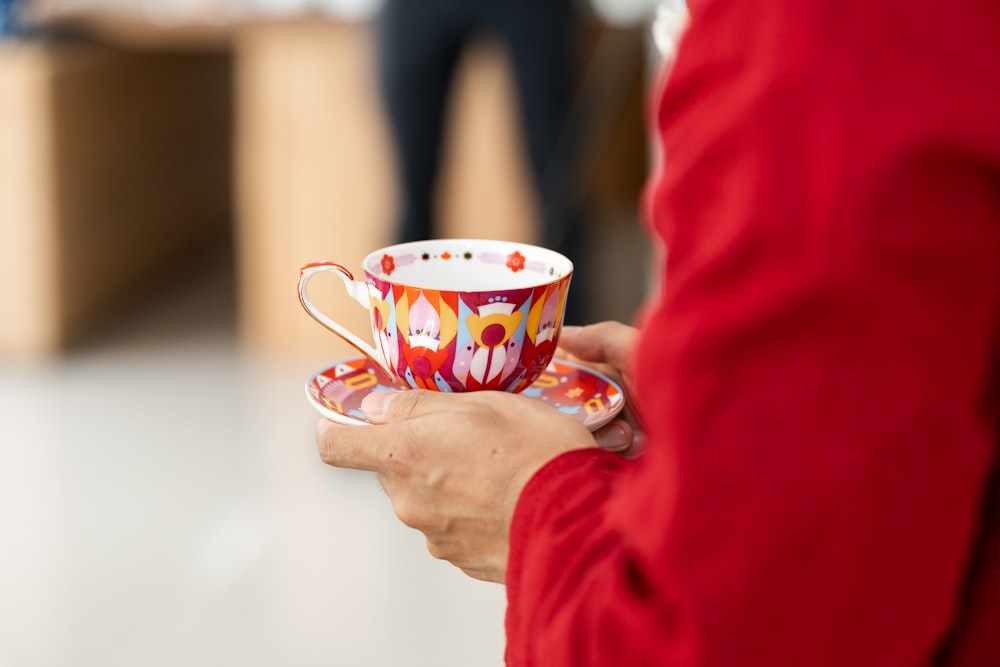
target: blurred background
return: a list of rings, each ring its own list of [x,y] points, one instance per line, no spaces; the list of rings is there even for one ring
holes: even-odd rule
[[[384,29],[386,6],[378,0],[0,0],[0,667],[341,665],[430,667],[503,665],[504,588],[475,581],[426,554],[422,536],[398,523],[372,475],[322,466],[312,441],[317,416],[303,395],[311,375],[355,353],[304,315],[294,294],[299,265],[328,258],[355,268],[369,251],[396,240],[413,195],[406,184],[405,145],[390,105],[386,52],[410,36]],[[490,22],[463,28],[445,88],[433,178],[424,192],[435,234],[569,244],[578,265],[576,322],[633,319],[647,291],[649,251],[639,220],[639,196],[651,157],[644,125],[645,98],[656,65],[648,36],[653,7],[649,0],[573,2],[566,33],[566,85],[542,160],[524,96],[526,66]],[[355,330],[366,331],[367,317],[338,286],[316,284],[315,299],[352,314]],[[397,72],[415,95],[433,87]],[[534,3],[523,3],[520,20],[535,22]],[[553,237],[552,216],[570,219]]]

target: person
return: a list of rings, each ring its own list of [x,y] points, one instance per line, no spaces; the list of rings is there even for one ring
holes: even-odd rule
[[[646,441],[635,457],[610,451],[565,416],[518,395],[373,393],[363,405],[373,427],[318,426],[317,444],[326,464],[376,471],[400,520],[426,534],[428,550],[477,578],[507,583],[507,665],[845,666],[1000,665],[1000,506],[997,451],[1000,428],[1000,126],[1000,5],[993,0],[957,0],[945,7],[921,0],[766,0],[760,4],[691,0],[689,27],[655,114],[664,158],[647,194],[649,221],[666,254],[659,292],[638,319],[639,331],[614,323],[565,330],[560,343],[568,354],[635,372],[626,380]],[[604,444],[627,444],[631,427],[620,422],[598,436]]]
[[[466,0],[436,0],[429,2],[386,0],[378,17],[376,39],[379,84],[391,137],[396,151],[401,200],[398,236],[400,243],[432,238],[435,228],[433,210],[434,188],[437,180],[448,96],[459,59],[471,41],[488,36],[500,40],[509,53],[517,91],[517,100],[533,182],[540,199],[543,220],[542,239],[549,247],[568,243],[573,236],[566,204],[570,176],[562,154],[573,72],[577,13],[574,0],[494,0],[470,2]]]
[[[474,39],[497,39],[509,56],[516,92],[515,98],[533,190],[538,204],[540,243],[565,254],[581,267],[586,258],[579,231],[582,223],[574,163],[578,157],[575,133],[568,118],[576,64],[579,28],[579,11],[576,0],[434,0],[430,2],[386,0],[378,16],[376,38],[379,89],[394,152],[400,199],[396,241],[407,242],[433,238],[439,230],[434,202],[440,167],[448,98],[459,60]],[[568,317],[583,318],[584,304],[572,293]]]

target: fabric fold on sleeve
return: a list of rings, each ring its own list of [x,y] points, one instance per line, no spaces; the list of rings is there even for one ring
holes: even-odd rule
[[[589,632],[586,626],[596,622],[596,613],[577,613],[585,609],[599,609],[592,596],[604,596],[598,589],[583,591],[594,574],[607,574],[607,568],[620,567],[622,542],[608,516],[609,499],[634,463],[616,454],[598,449],[571,451],[554,459],[536,473],[522,492],[512,523],[507,578],[508,599],[507,628],[507,664],[521,666],[545,664],[544,637],[578,636],[583,640],[560,651],[559,664],[569,664],[595,652],[585,638],[597,639],[597,633]],[[627,594],[615,596],[619,609],[627,609]],[[601,576],[604,585],[621,578]]]

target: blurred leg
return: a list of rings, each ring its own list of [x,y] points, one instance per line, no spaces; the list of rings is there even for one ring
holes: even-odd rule
[[[505,6],[501,28],[509,47],[518,90],[518,100],[529,159],[543,209],[545,228],[542,237],[548,245],[559,246],[571,232],[567,219],[568,199],[574,198],[570,168],[572,141],[563,134],[573,76],[576,17],[571,0],[512,0]]]
[[[433,199],[441,148],[443,122],[449,88],[463,41],[462,30],[446,3],[405,0],[388,0],[382,14],[378,28],[378,49],[380,85],[395,152],[401,199],[401,218],[398,229],[398,241],[409,241],[427,238],[433,234]]]
[[[543,244],[567,255],[581,269],[584,246],[580,233],[580,195],[574,170],[576,138],[567,134],[566,120],[574,76],[577,18],[572,0],[511,0],[503,6],[502,15],[498,16],[499,26],[508,45],[518,89],[518,104],[534,181],[538,194],[543,227],[541,234]],[[567,321],[580,323],[584,316],[581,300],[582,291],[572,290],[567,309]]]

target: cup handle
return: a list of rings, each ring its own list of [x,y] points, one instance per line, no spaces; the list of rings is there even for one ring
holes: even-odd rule
[[[319,310],[308,297],[307,288],[309,281],[317,274],[323,272],[332,273],[341,279],[349,295],[371,313],[371,303],[367,287],[364,282],[356,281],[348,269],[336,263],[327,261],[307,264],[301,267],[298,283],[299,299],[306,312],[322,325],[337,335],[355,348],[367,358],[393,383],[397,382],[395,375],[388,369],[375,348]]]

